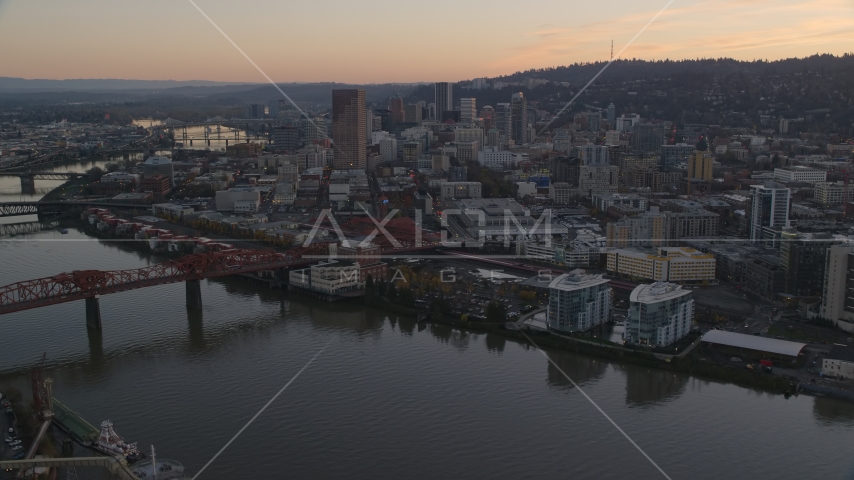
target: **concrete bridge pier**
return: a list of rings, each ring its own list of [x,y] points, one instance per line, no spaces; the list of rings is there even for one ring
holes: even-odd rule
[[[202,301],[200,285],[200,280],[188,280],[185,282],[186,290],[186,306],[188,310],[202,310]]]
[[[99,295],[96,295],[85,299],[86,311],[86,319],[87,327],[90,329],[100,330],[102,326],[101,316],[99,304]]]
[[[33,175],[20,175],[21,188],[22,194],[27,195],[31,195],[35,194],[35,179]]]

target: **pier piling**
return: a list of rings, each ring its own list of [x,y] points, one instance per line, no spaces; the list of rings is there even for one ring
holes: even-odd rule
[[[86,311],[86,324],[89,329],[101,330],[102,326],[101,316],[99,304],[99,294],[85,299]]]
[[[188,310],[200,310],[202,306],[201,289],[199,280],[188,280],[185,282],[186,288],[186,306]]]

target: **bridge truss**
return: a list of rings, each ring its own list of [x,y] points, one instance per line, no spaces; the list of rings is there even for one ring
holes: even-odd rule
[[[97,270],[74,271],[49,277],[19,282],[0,287],[0,314],[4,314],[34,308],[79,300],[107,294],[120,292],[157,285],[237,274],[307,265],[317,262],[328,250],[326,244],[317,244],[304,248],[291,249],[286,253],[236,249],[209,253],[192,254],[167,262],[137,269],[105,271]]]

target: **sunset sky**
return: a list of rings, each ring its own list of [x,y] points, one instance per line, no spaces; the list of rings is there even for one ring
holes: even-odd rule
[[[395,0],[344,1],[340,0],[285,1],[277,0],[196,0],[197,4],[276,82],[328,81],[370,83],[457,80],[513,73],[518,70],[608,59],[612,38],[617,52],[666,4],[667,0],[560,1],[556,0],[432,0],[424,3]],[[0,76],[35,78],[102,78],[202,80],[264,82],[263,78],[187,0],[0,0]],[[623,54],[623,58],[672,59],[707,57],[732,57],[738,59],[775,59],[854,50],[854,0],[676,0]]]

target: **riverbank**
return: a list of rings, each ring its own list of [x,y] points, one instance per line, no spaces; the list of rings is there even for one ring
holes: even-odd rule
[[[765,373],[755,372],[717,365],[703,359],[702,346],[698,346],[687,354],[677,356],[615,345],[608,343],[547,332],[528,332],[540,347],[557,349],[645,367],[690,374],[703,378],[728,382],[738,385],[780,394],[794,393],[796,385],[786,378]],[[529,343],[522,332],[505,329],[504,323],[491,323],[472,321],[464,321],[444,316],[427,315],[427,312],[395,303],[379,295],[370,295],[363,298],[363,304],[391,313],[467,330],[475,332],[493,333],[525,343]],[[150,250],[147,242],[126,242],[121,244],[125,248],[145,252],[149,255],[167,260],[181,256],[178,252],[158,252]],[[109,233],[100,231],[87,224],[83,224],[84,233],[102,239],[114,238]]]

